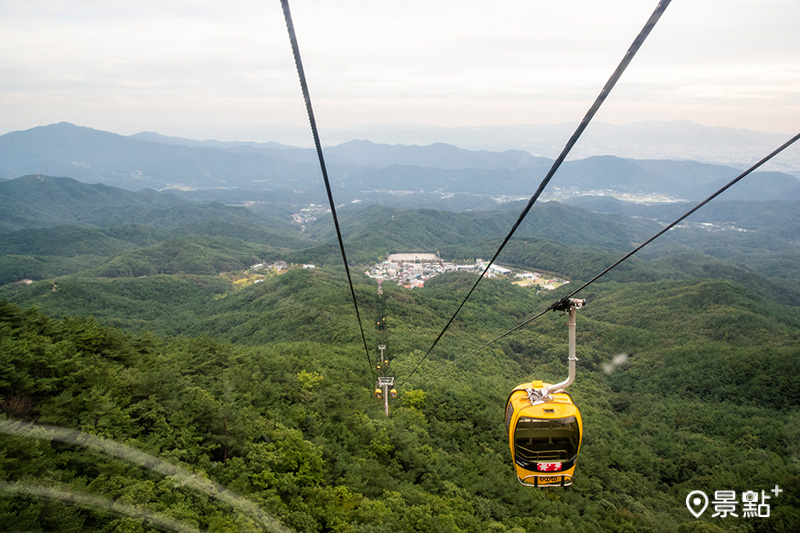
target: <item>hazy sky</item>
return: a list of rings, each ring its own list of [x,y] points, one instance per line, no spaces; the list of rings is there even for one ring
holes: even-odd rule
[[[649,0],[505,0],[498,2],[466,0],[293,0],[291,8],[319,125],[322,130],[360,124],[408,122],[446,126],[464,126],[578,122],[657,4]],[[308,125],[279,1],[89,0],[0,0],[0,133],[63,121],[125,134],[146,130],[195,138],[276,140],[260,137],[258,124]],[[617,124],[649,120],[690,120],[703,124],[791,134],[800,130],[800,3],[796,0],[674,0],[595,120]]]

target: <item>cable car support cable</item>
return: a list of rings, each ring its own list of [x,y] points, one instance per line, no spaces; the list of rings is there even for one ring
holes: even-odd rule
[[[522,328],[552,310],[558,311],[563,310],[572,298],[580,292],[659,237],[718,196],[800,139],[800,132],[782,145],[740,174],[735,178],[651,237],[575,290],[568,295],[560,299],[544,310],[495,338],[487,342],[465,355],[429,372],[427,376],[436,373],[473,355],[497,341]]]
[[[315,118],[313,111],[309,90],[303,67],[296,35],[289,7],[288,0],[281,0],[282,7],[298,75],[314,140],[316,150],[325,186],[340,249],[354,306],[369,367],[374,379],[376,377],[371,360],[355,292],[349,267],[334,201],[332,193]]]
[[[424,362],[443,336],[478,285],[495,261],[537,200],[595,115],[662,15],[672,0],[661,0],[629,48],[625,55],[568,141],[560,154],[553,163],[550,169],[493,256],[483,271],[425,354],[409,375],[400,386],[404,384],[414,375],[420,366]]]

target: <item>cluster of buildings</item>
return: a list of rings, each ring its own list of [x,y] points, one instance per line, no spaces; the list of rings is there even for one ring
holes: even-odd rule
[[[330,213],[330,208],[320,205],[312,204],[310,206],[302,209],[297,213],[292,214],[292,219],[293,223],[298,224],[301,228],[301,232],[305,232],[307,224],[328,213]]]
[[[439,274],[450,272],[463,271],[480,273],[486,269],[486,263],[481,258],[472,263],[462,264],[447,262],[434,253],[404,253],[402,254],[390,254],[385,262],[374,264],[365,274],[374,279],[381,281],[393,281],[406,288],[421,288],[427,280]],[[563,284],[568,282],[562,279],[543,276],[541,273],[525,271],[514,273],[511,269],[493,264],[486,273],[486,277],[518,278],[514,283],[526,286],[534,286],[543,290],[551,290]]]

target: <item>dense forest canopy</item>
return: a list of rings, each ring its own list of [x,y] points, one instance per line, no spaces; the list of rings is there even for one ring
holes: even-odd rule
[[[452,262],[490,257],[514,209],[460,212],[352,206],[341,213],[371,359],[368,364],[329,220],[320,216],[300,231],[280,207],[271,212],[144,194],[119,194],[70,181],[28,180],[26,186],[50,187],[50,193],[8,203],[0,237],[0,523],[4,529],[78,531],[436,531],[796,531],[800,525],[800,353],[797,250],[785,205],[762,218],[737,203],[732,212],[748,212],[748,232],[715,232],[696,227],[682,227],[581,294],[589,302],[578,314],[578,377],[570,391],[584,418],[584,437],[573,486],[567,490],[523,488],[515,479],[502,414],[510,389],[530,379],[559,380],[566,376],[567,335],[564,317],[553,312],[454,365],[447,365],[549,306],[570,290],[538,291],[500,279],[485,279],[436,349],[390,403],[390,417],[372,394],[377,343],[386,342],[392,370],[401,382],[413,370],[475,278],[472,272],[443,273],[411,291],[385,281],[380,299],[376,282],[357,273],[392,251],[435,251]],[[523,229],[500,258],[504,265],[556,273],[576,283],[588,279],[658,227],[657,206],[648,221],[549,202]],[[693,491],[762,492],[770,497],[770,517],[693,517],[685,505],[686,495]],[[91,201],[101,192],[115,207],[78,220],[64,203]],[[255,264],[280,264],[281,270],[250,270]],[[372,325],[383,314],[385,330]]]

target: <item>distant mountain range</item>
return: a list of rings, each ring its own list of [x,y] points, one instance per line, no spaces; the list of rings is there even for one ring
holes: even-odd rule
[[[746,168],[790,138],[794,131],[783,134],[768,134],[749,130],[706,126],[683,120],[679,121],[649,121],[617,125],[593,121],[571,152],[572,158],[585,158],[598,155],[613,155],[621,158],[694,160],[708,163],[727,164],[739,168]],[[577,123],[525,124],[511,126],[447,127],[400,124],[356,126],[322,132],[325,141],[330,144],[340,144],[353,139],[369,139],[376,143],[422,145],[444,142],[470,150],[522,150],[538,156],[555,157],[561,150],[575,129]],[[783,154],[768,168],[800,176],[800,150],[794,149]],[[307,131],[293,132],[282,130],[282,138],[304,140],[309,138]]]
[[[12,179],[24,175],[40,174],[71,177],[84,182],[101,183],[131,190],[152,189],[213,189],[263,191],[291,191],[295,194],[322,194],[322,185],[318,161],[313,150],[268,143],[197,141],[166,137],[153,133],[143,133],[128,137],[65,123],[61,123],[0,135],[0,179]],[[437,143],[425,146],[377,144],[369,141],[351,141],[324,149],[332,185],[348,199],[362,199],[388,193],[467,194],[488,197],[527,197],[533,192],[551,164],[550,160],[519,149],[500,152],[465,150],[449,144]],[[738,174],[739,170],[728,166],[688,161],[622,159],[614,156],[598,156],[566,162],[555,176],[546,193],[557,198],[589,193],[641,195],[654,194],[680,199],[692,200],[701,198]],[[728,193],[727,199],[771,200],[776,199],[800,199],[800,181],[792,175],[779,172],[758,172]]]
[[[795,132],[773,134],[727,127],[711,127],[684,120],[666,121],[647,121],[616,125],[594,120],[571,152],[571,158],[585,158],[597,155],[612,155],[623,158],[692,160],[709,163],[726,164],[744,169],[790,138]],[[321,137],[325,146],[342,144],[354,139],[367,139],[380,144],[396,144],[424,146],[437,143],[447,143],[469,150],[489,150],[493,151],[522,150],[538,156],[553,158],[559,153],[578,124],[566,122],[555,124],[526,124],[495,126],[450,127],[402,123],[356,125],[338,128],[322,128]],[[220,135],[242,138],[275,140],[295,146],[311,147],[312,138],[307,126],[281,126],[273,124],[261,124],[237,128],[235,133],[230,130],[220,130]],[[800,150],[795,149],[785,153],[770,166],[769,170],[785,171],[800,177]]]

